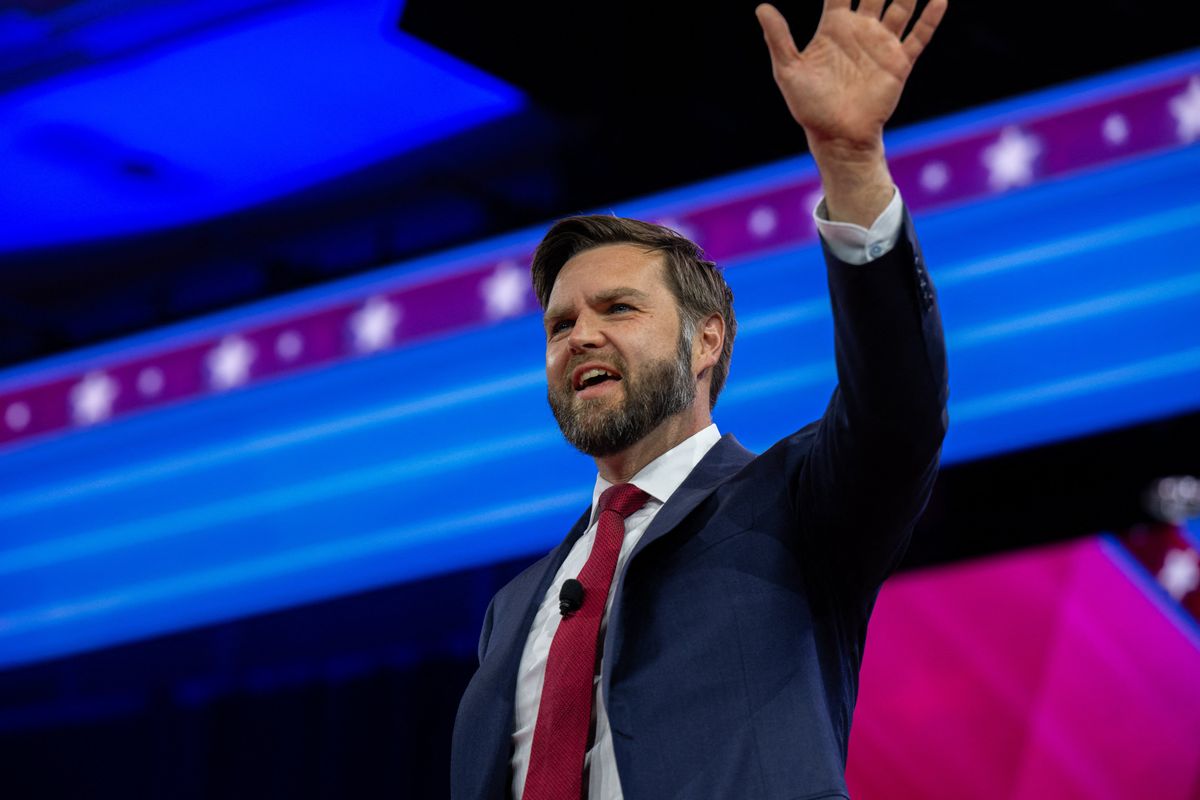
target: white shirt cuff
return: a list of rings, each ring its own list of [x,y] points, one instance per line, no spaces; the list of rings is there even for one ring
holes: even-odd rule
[[[820,234],[834,255],[845,263],[860,265],[881,257],[892,250],[900,236],[903,217],[903,205],[898,188],[894,188],[893,198],[868,230],[857,224],[829,220],[823,196],[812,213]]]

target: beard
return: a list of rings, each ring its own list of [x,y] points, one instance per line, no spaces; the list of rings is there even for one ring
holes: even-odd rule
[[[620,360],[613,360],[613,366],[621,373],[625,396],[622,404],[611,403],[611,398],[596,398],[579,401],[572,386],[551,386],[548,390],[548,401],[564,437],[575,448],[592,457],[605,457],[623,451],[643,438],[669,417],[689,408],[694,402],[696,395],[696,384],[691,372],[691,344],[681,330],[675,357],[650,362],[634,376]]]

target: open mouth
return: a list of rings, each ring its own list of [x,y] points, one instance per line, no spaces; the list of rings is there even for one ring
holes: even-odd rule
[[[617,382],[621,380],[621,376],[613,370],[601,367],[590,367],[582,370],[577,370],[573,378],[573,387],[577,393],[611,382]]]

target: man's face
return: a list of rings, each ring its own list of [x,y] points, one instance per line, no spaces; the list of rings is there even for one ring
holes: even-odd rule
[[[696,395],[696,382],[692,370],[692,345],[683,332],[676,302],[664,279],[661,255],[625,243],[589,249],[568,260],[558,275],[548,301],[546,316],[548,401],[566,439],[579,450],[591,456],[607,456],[622,451],[643,438],[667,418],[692,406]]]

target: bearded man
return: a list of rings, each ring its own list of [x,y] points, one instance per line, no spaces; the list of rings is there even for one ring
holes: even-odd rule
[[[946,0],[931,0],[907,32],[916,1],[826,0],[818,30],[803,52],[797,50],[783,17],[768,4],[757,8],[778,86],[808,140],[826,195],[817,210],[833,307],[839,384],[823,417],[756,456],[716,429],[710,414],[728,373],[736,327],[731,290],[694,244],[662,226],[605,216],[574,217],[553,225],[534,255],[531,277],[545,316],[548,398],[564,436],[598,465],[593,502],[558,547],[499,591],[488,608],[479,647],[480,667],[464,694],[454,730],[452,797],[576,800],[846,797],[844,769],[866,627],[881,582],[896,568],[933,484],[945,430],[946,364],[936,300],[910,222],[884,160],[882,134],[913,65],[945,13]]]

